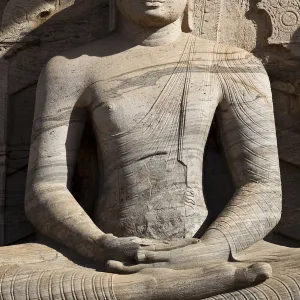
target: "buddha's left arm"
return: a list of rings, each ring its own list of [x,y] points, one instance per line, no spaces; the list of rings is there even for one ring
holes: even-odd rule
[[[209,237],[209,239],[219,238],[222,232],[229,245],[232,256],[233,255],[247,248],[265,237],[277,224],[281,216],[281,204],[282,200],[281,185],[277,145],[271,91],[268,76],[264,68],[258,60],[248,53],[241,52],[245,56],[237,60],[229,58],[219,71],[219,76],[223,91],[223,99],[219,106],[219,121],[223,146],[236,187],[236,191],[232,199],[208,230],[204,237]]]

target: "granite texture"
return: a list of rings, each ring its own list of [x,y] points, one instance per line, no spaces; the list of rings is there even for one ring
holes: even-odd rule
[[[194,10],[190,0],[186,9],[182,2],[173,0],[162,19],[152,15],[138,19],[139,13],[131,13],[140,6],[131,0],[119,1],[118,6],[125,18],[116,23],[112,2],[86,1],[38,1],[10,0],[2,9],[1,55],[0,104],[2,108],[0,139],[3,163],[0,163],[1,241],[4,246],[31,235],[35,229],[45,237],[37,243],[2,248],[1,292],[4,299],[22,299],[25,292],[29,300],[42,296],[51,299],[165,299],[252,299],[295,299],[300,298],[298,252],[299,228],[298,180],[299,174],[298,144],[299,137],[299,4],[295,1],[220,1],[196,1]],[[168,19],[174,20],[155,33],[151,26]],[[117,26],[126,28],[121,34],[109,32]],[[194,21],[194,35],[177,33],[191,30]],[[26,177],[27,183],[25,214],[24,201]],[[134,38],[134,44],[128,43],[127,35]],[[278,148],[276,140],[273,106],[275,114]],[[183,23],[178,17],[185,8]],[[47,63],[39,78],[37,93],[36,86],[41,69]],[[150,8],[161,4],[147,2]],[[103,272],[95,272],[98,264]],[[29,168],[28,163],[30,142],[31,147]],[[144,27],[133,26],[128,20]],[[213,119],[217,107],[217,120]]]

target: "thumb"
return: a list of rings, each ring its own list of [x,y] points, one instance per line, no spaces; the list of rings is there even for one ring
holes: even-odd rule
[[[254,264],[253,264],[248,267],[241,268],[237,268],[235,272],[235,281],[238,287],[239,286],[248,286],[252,284],[257,284],[262,282],[268,279],[272,276],[272,266],[266,263],[256,263]]]
[[[137,263],[149,263],[162,262],[166,262],[170,260],[171,255],[169,251],[151,251],[139,250],[137,253],[135,258]]]
[[[124,265],[124,263],[117,261],[111,260],[107,262],[105,266],[105,270],[110,273],[121,274],[130,274],[137,273],[137,272],[149,267],[151,266],[147,264],[143,264],[128,266]]]

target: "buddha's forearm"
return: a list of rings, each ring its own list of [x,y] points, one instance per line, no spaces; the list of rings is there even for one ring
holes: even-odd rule
[[[281,215],[281,187],[280,183],[276,184],[250,183],[240,188],[226,207],[208,230],[208,235],[210,231],[221,232],[225,237],[229,244],[231,252],[233,255],[247,248],[265,237],[276,225],[280,219]]]
[[[54,183],[45,183],[38,185],[33,185],[33,188],[27,189],[25,207],[26,214],[37,230],[46,235],[51,237],[60,243],[75,250],[80,254],[88,258],[95,259],[95,249],[97,246],[95,242],[103,233],[93,222],[90,218],[77,202],[67,188],[62,185]],[[101,256],[101,253],[97,253],[97,255]]]

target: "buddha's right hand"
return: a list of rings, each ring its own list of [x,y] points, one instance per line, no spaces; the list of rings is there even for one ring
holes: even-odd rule
[[[150,276],[155,284],[151,285],[147,294],[147,299],[151,300],[180,299],[197,300],[204,299],[211,296],[214,300],[216,295],[220,295],[215,298],[220,299],[241,299],[242,294],[237,295],[231,294],[232,291],[244,289],[258,285],[269,279],[272,275],[272,267],[266,263],[257,263],[250,265],[246,263],[220,262],[213,263],[211,262],[199,268],[180,270],[176,270],[163,268],[157,269],[145,269],[135,274],[136,278],[141,278],[141,276]],[[250,289],[249,292],[245,291],[244,295],[250,294],[248,299],[257,299]],[[220,296],[225,293],[229,293],[224,296]],[[148,279],[148,286],[150,281]]]
[[[117,237],[112,234],[103,234],[96,242],[97,246],[95,250],[95,260],[105,262],[111,260],[119,261],[124,262],[135,262],[137,253],[139,250],[166,251],[184,247],[189,245],[198,243],[200,240],[193,238],[183,239],[172,241],[167,241],[134,237]],[[98,252],[97,247],[99,250]]]

